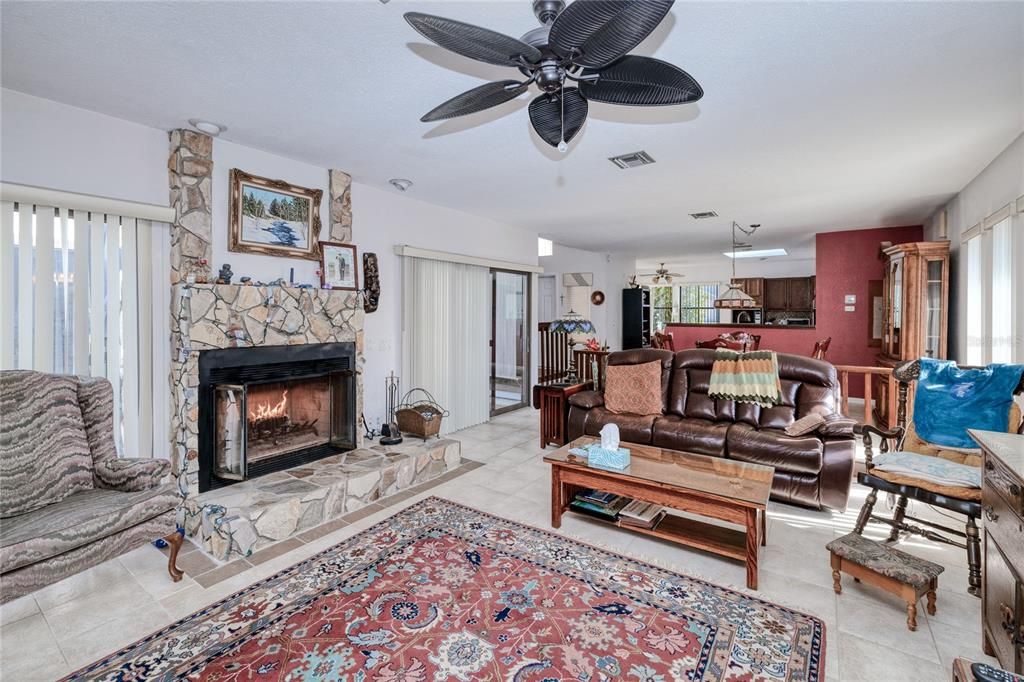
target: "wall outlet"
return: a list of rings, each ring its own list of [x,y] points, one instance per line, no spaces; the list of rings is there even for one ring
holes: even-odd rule
[[[845,312],[855,312],[856,308],[854,305],[847,305],[843,308]]]

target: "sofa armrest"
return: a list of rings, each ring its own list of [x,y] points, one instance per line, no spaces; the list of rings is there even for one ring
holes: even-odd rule
[[[586,410],[592,409],[604,405],[603,393],[598,391],[581,391],[570,396],[568,399],[569,404]]]
[[[171,465],[168,460],[148,458],[111,458],[94,463],[94,477],[98,488],[110,489],[126,492],[132,492],[146,490],[160,485],[161,480],[170,473]]]
[[[823,438],[854,438],[854,428],[857,424],[856,420],[850,419],[837,414],[824,415],[825,422],[816,429],[816,433]]]

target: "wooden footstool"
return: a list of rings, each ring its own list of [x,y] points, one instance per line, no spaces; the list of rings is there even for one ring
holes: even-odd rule
[[[923,595],[927,595],[927,612],[933,615],[936,611],[935,601],[938,576],[945,569],[941,565],[922,559],[854,533],[850,533],[827,544],[826,548],[830,550],[834,592],[841,593],[841,572],[846,572],[856,579],[883,589],[904,599],[907,604],[907,626],[912,632],[917,629],[917,603]]]

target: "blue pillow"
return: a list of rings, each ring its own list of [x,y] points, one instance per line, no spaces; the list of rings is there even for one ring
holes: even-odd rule
[[[977,448],[976,444],[967,433],[967,428],[1000,432],[1006,431],[1009,411],[1013,400],[1013,392],[1019,383],[1024,372],[1024,365],[992,364],[985,368],[971,369],[959,369],[955,362],[922,358],[919,363],[921,369],[915,395],[913,419],[915,430],[924,441],[936,445],[959,448]]]

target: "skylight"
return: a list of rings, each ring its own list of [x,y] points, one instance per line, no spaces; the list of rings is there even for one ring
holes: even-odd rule
[[[789,254],[784,248],[777,248],[775,249],[749,250],[736,252],[735,254],[731,252],[724,252],[723,255],[732,258],[740,259],[747,258],[761,258],[779,256],[785,256]]]

